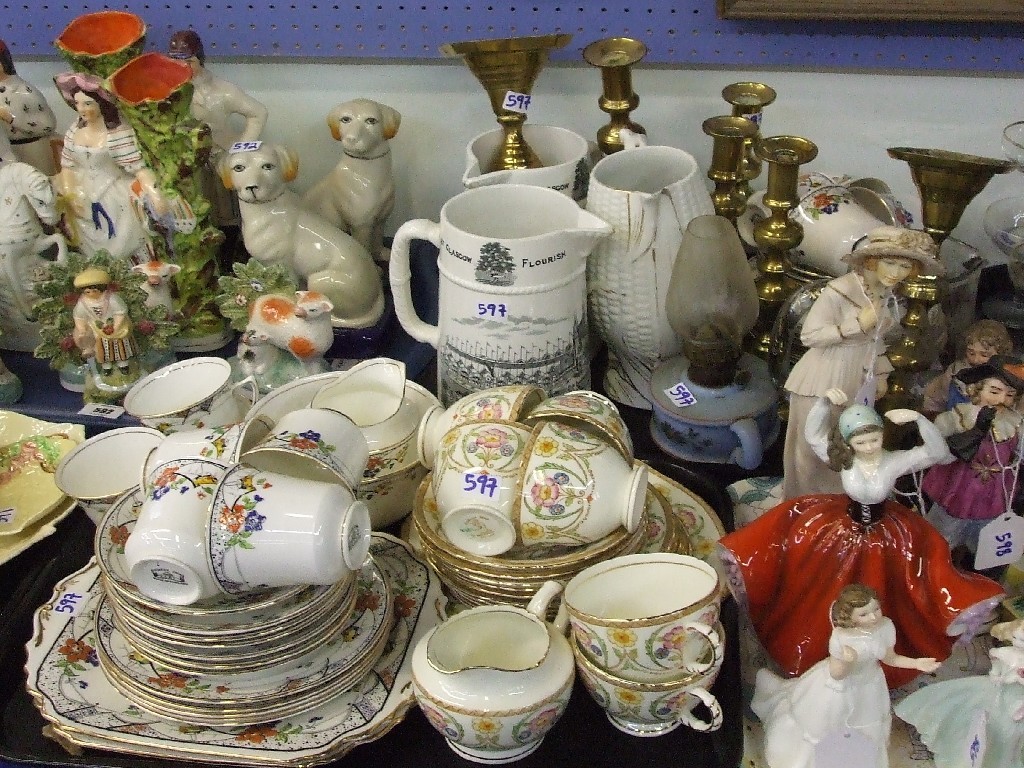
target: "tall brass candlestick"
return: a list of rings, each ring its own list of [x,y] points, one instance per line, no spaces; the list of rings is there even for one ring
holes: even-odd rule
[[[754,147],[759,159],[768,163],[767,187],[762,201],[772,214],[755,225],[753,235],[760,252],[757,263],[759,274],[755,280],[760,306],[758,321],[752,332],[751,351],[761,357],[767,357],[770,344],[771,330],[779,309],[793,288],[784,274],[784,256],[798,246],[803,236],[803,227],[789,217],[789,211],[798,204],[797,185],[800,165],[810,162],[817,156],[818,148],[811,140],[795,136],[776,136],[763,139]]]
[[[492,109],[504,133],[502,142],[485,172],[541,167],[542,163],[523,137],[522,127],[526,120],[525,104],[517,104],[515,109],[506,108],[506,95],[510,92],[528,96],[539,73],[546,62],[550,50],[563,47],[572,39],[570,33],[540,36],[473,41],[444,44],[439,48],[444,55],[463,58],[474,75],[484,87],[490,100]]]
[[[610,115],[610,122],[597,131],[597,142],[605,155],[624,149],[619,131],[626,129],[638,134],[646,134],[645,128],[630,119],[630,113],[639,105],[639,96],[632,90],[631,67],[646,56],[648,49],[641,41],[625,37],[614,37],[592,42],[583,51],[583,57],[590,65],[601,68],[603,93],[598,102],[600,109]]]
[[[719,116],[706,119],[702,125],[704,133],[713,137],[713,150],[711,162],[707,175],[716,185],[712,198],[716,214],[725,218],[735,225],[737,217],[743,213],[746,208],[746,197],[738,193],[737,185],[743,179],[743,163],[745,142],[758,133],[756,124],[744,117]]]
[[[754,147],[761,137],[760,130],[763,108],[773,103],[777,95],[775,90],[766,84],[754,82],[738,82],[725,87],[722,92],[722,96],[732,107],[732,116],[746,118],[754,123],[758,130],[756,135],[744,141],[744,155],[741,178],[737,186],[737,192],[745,201],[751,194],[751,181],[759,176],[762,170],[761,160],[755,154]]]

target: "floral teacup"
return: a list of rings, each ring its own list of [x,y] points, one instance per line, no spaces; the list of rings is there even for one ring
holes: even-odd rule
[[[516,424],[492,422],[464,423],[449,430],[441,441],[431,481],[435,499],[440,510],[442,531],[453,545],[472,554],[492,556],[505,552],[516,543],[517,533],[512,521],[521,483],[521,469],[531,432],[527,427]]]
[[[214,578],[222,591],[235,594],[261,588],[309,584],[336,584],[363,565],[369,549],[371,532],[369,513],[365,504],[355,499],[352,491],[339,483],[324,483],[257,469],[238,463],[228,470],[215,490],[208,517],[207,554]]]
[[[617,557],[589,567],[572,578],[566,587],[565,598],[573,634],[579,646],[594,664],[613,675],[637,682],[654,683],[669,681],[692,675],[703,675],[721,664],[723,638],[713,626],[718,622],[721,598],[717,572],[709,564],[691,556],[666,553],[654,553]]]

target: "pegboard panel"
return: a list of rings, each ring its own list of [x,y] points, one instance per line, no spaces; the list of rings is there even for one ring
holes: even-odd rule
[[[608,0],[537,0],[507,3],[485,0],[370,0],[342,3],[329,0],[226,0],[102,3],[67,0],[63,2],[0,2],[0,34],[17,56],[55,56],[51,41],[79,14],[105,9],[130,10],[144,19],[149,27],[148,46],[163,51],[172,32],[189,26],[199,31],[210,57],[380,58],[401,59],[439,58],[438,45],[463,40],[568,32],[574,34],[570,47],[553,53],[552,60],[579,62],[582,47],[594,40],[618,34],[642,39],[651,51],[644,64],[721,66],[731,68],[771,68],[923,70],[1024,73],[1024,43],[1019,28],[1012,25],[981,24],[725,21],[716,17],[714,0],[641,0],[637,3]]]

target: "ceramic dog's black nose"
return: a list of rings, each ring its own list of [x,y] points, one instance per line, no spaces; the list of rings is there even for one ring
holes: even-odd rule
[[[244,188],[252,194],[254,194],[257,189],[258,189],[258,185],[248,185]]]

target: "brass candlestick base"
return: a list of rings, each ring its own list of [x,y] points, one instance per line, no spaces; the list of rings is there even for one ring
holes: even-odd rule
[[[639,134],[646,134],[645,128],[630,119],[630,114],[639,105],[639,98],[633,90],[631,78],[631,67],[646,56],[648,49],[641,41],[625,37],[614,37],[592,42],[583,51],[583,57],[590,65],[601,68],[603,93],[598,102],[600,109],[610,115],[610,122],[597,131],[597,143],[605,155],[624,149],[620,131],[626,129]]]
[[[804,138],[793,136],[778,136],[762,139],[754,148],[759,159],[768,163],[767,186],[762,202],[771,212],[770,216],[762,220],[754,227],[753,237],[760,251],[757,264],[759,275],[755,280],[760,306],[758,319],[749,342],[753,353],[763,358],[767,357],[770,345],[772,327],[779,310],[793,288],[785,274],[785,255],[802,241],[803,227],[789,217],[789,211],[798,204],[797,185],[800,165],[810,162],[817,156],[818,148],[814,143]]]
[[[546,62],[550,50],[563,47],[571,41],[571,34],[552,35],[449,43],[441,46],[440,50],[444,55],[463,58],[474,75],[486,90],[494,113],[505,137],[484,172],[541,167],[542,163],[523,138],[522,127],[526,119],[526,112],[511,110],[504,107],[506,95],[509,91],[529,96],[537,76]]]
[[[727,219],[735,225],[736,219],[746,210],[746,197],[738,192],[738,183],[743,179],[743,163],[745,142],[756,135],[758,131],[757,126],[751,121],[743,117],[720,116],[707,119],[702,125],[703,132],[714,139],[712,160],[707,175],[716,184],[712,199],[716,214]]]
[[[741,178],[737,185],[736,193],[746,202],[751,193],[751,181],[759,176],[762,170],[761,160],[755,155],[754,148],[761,137],[760,130],[763,108],[773,103],[777,95],[775,90],[766,84],[754,82],[738,82],[725,87],[722,92],[722,96],[732,107],[732,116],[746,118],[757,126],[757,133],[744,141],[743,160],[741,168]]]

